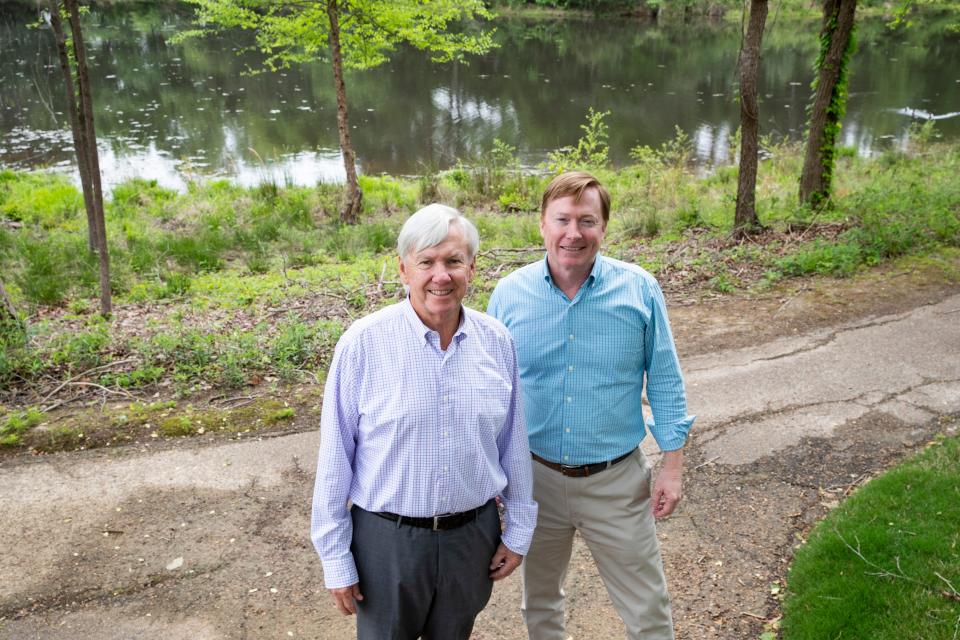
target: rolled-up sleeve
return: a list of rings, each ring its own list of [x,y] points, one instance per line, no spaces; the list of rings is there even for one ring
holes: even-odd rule
[[[646,393],[654,418],[647,421],[647,427],[662,451],[673,451],[683,447],[696,416],[687,414],[686,397],[683,378],[667,314],[666,305],[661,289],[655,281],[650,282],[646,302],[651,312],[644,336]]]
[[[321,438],[312,507],[311,539],[322,562],[325,585],[328,589],[347,587],[358,582],[358,575],[354,559],[350,550],[352,538],[352,522],[347,506],[352,479],[359,420],[357,390],[358,386],[357,345],[346,341],[344,336],[336,347],[325,386],[321,416]]]

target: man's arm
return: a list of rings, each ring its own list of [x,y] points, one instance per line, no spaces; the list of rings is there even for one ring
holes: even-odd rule
[[[502,499],[506,512],[506,526],[501,543],[491,561],[491,579],[498,580],[505,578],[521,564],[523,556],[528,550],[536,522],[537,506],[533,499],[531,460],[523,410],[523,402],[518,370],[516,351],[512,339],[508,339],[508,354],[505,365],[509,374],[512,386],[511,400],[504,426],[497,439],[501,467],[507,477],[507,484],[502,493]]]
[[[342,341],[336,348],[326,382],[321,415],[321,439],[313,500],[311,538],[323,564],[325,586],[329,589],[337,607],[344,615],[356,613],[356,600],[362,600],[356,567],[350,548],[352,537],[352,522],[346,506],[353,477],[353,468],[359,420],[357,390],[359,386],[356,346]]]
[[[687,415],[686,397],[683,379],[668,319],[665,300],[658,284],[653,280],[649,293],[650,318],[646,329],[645,343],[646,393],[650,404],[654,420],[647,425],[664,454],[662,466],[653,485],[652,508],[655,517],[662,518],[672,514],[682,497],[683,447],[695,416]]]

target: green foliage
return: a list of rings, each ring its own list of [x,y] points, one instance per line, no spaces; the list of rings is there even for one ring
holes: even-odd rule
[[[5,416],[0,424],[0,447],[17,446],[20,442],[22,437],[28,430],[37,425],[42,421],[45,414],[34,407],[30,407],[25,410],[13,412]]]
[[[143,180],[138,177],[118,185],[112,191],[109,205],[106,211],[107,218],[112,222],[124,219],[135,218],[144,212],[163,221],[172,219],[172,206],[177,200],[177,192],[159,186],[155,180]]]
[[[540,193],[542,189],[541,181],[535,176],[525,174],[516,155],[516,148],[495,138],[491,150],[483,154],[472,164],[461,164],[445,176],[453,183],[452,189],[457,193],[456,200],[457,206],[494,201],[501,209],[508,211],[529,211],[538,209]]]
[[[46,229],[57,227],[68,221],[77,219],[84,210],[83,198],[66,176],[50,173],[16,173],[5,170],[0,177],[0,217],[18,221]]]
[[[71,372],[81,372],[97,366],[103,363],[107,348],[110,343],[109,325],[98,316],[93,316],[91,320],[92,326],[85,330],[81,330],[74,333],[58,333],[52,341],[52,351],[50,355],[50,359],[53,365],[66,367]]]
[[[936,121],[931,119],[921,123],[916,121],[911,123],[908,129],[908,137],[910,141],[917,149],[921,153],[928,151],[931,145],[940,135],[936,128]]]
[[[294,408],[290,407],[285,407],[274,412],[265,417],[265,421],[269,424],[274,424],[280,422],[288,421],[294,418],[296,413]]]
[[[579,126],[584,134],[578,141],[576,147],[563,147],[548,154],[547,169],[555,175],[569,170],[582,169],[588,170],[606,167],[609,161],[609,150],[608,143],[609,135],[608,126],[604,119],[610,115],[610,111],[597,112],[590,106],[586,119],[586,123]]]
[[[811,245],[804,248],[779,260],[777,266],[783,274],[790,276],[817,274],[840,276],[849,276],[859,268],[864,260],[862,249],[857,243],[834,243],[817,239]]]
[[[358,180],[364,195],[364,210],[370,213],[412,212],[417,208],[418,196],[418,190],[414,184],[388,176],[373,176],[361,175]]]
[[[167,437],[173,437],[193,435],[197,432],[197,428],[189,416],[183,415],[169,416],[161,421],[158,428],[158,432]]]
[[[15,280],[24,296],[31,302],[44,305],[56,305],[66,298],[70,281],[68,274],[69,262],[64,260],[64,254],[57,242],[45,242],[35,236],[25,236],[21,240],[18,247],[23,266],[14,275]]]
[[[463,21],[473,19],[489,20],[492,16],[481,0],[356,0],[339,4],[340,39],[344,68],[366,69],[381,65],[402,43],[429,52],[435,61],[465,60],[465,54],[482,54],[493,46],[491,32],[450,29]],[[282,0],[266,3],[255,0],[186,0],[196,8],[197,29],[179,34],[177,41],[225,29],[247,29],[255,32],[257,48],[266,54],[265,66],[270,69],[284,68],[296,63],[328,58],[330,23],[325,3],[304,3],[293,0]]]
[[[163,378],[165,371],[163,368],[151,365],[142,365],[128,372],[110,373],[106,373],[100,376],[100,384],[108,387],[113,386],[124,388],[139,388],[160,382]]]
[[[400,229],[391,223],[378,221],[357,225],[350,225],[335,223],[329,226],[326,230],[325,239],[322,246],[325,253],[336,256],[338,260],[349,262],[361,256],[380,253],[389,248],[394,246]]]
[[[957,585],[960,580],[960,438],[939,438],[927,450],[864,486],[838,507],[812,531],[808,543],[799,548],[789,574],[782,626],[784,640],[816,640],[840,637],[898,640],[905,638],[951,640],[956,634],[956,622],[960,617],[960,605],[947,582]]]

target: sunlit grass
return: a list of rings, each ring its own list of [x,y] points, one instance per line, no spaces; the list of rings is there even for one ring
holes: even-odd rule
[[[816,526],[807,544],[799,549],[789,574],[787,596],[784,603],[783,640],[819,640],[837,638],[881,640],[953,640],[960,629],[960,513],[960,437],[937,440],[926,451],[867,484]]]

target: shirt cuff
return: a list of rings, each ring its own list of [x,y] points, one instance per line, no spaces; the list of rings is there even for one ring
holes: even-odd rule
[[[661,451],[665,452],[677,450],[681,448],[685,445],[688,433],[697,416],[687,416],[681,420],[669,423],[665,425],[659,425],[651,418],[647,419],[646,424],[647,430],[652,434],[658,445]]]
[[[534,503],[531,507],[521,508],[522,514],[515,513],[512,518],[509,503],[504,500],[506,508],[506,527],[501,536],[502,543],[513,552],[523,556],[527,555],[532,539],[536,522],[538,506]]]
[[[328,589],[335,589],[348,587],[359,582],[359,579],[354,559],[352,553],[349,553],[337,559],[322,559],[325,587]]]

